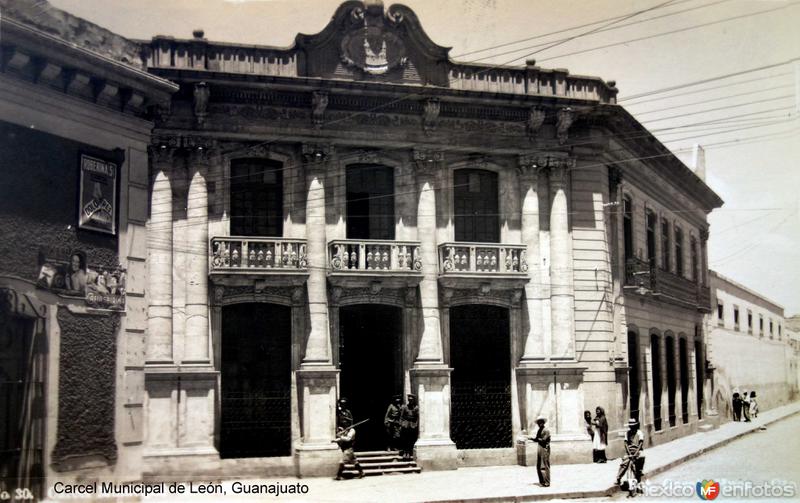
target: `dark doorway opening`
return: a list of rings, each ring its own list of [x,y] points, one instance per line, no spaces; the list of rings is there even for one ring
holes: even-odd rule
[[[340,308],[339,356],[341,397],[347,398],[355,422],[370,420],[357,428],[355,451],[366,451],[383,450],[387,448],[387,438],[383,424],[384,416],[393,396],[403,392],[402,314],[401,308],[383,305],[354,305]]]
[[[450,308],[450,363],[453,370],[451,378],[451,437],[458,449],[493,448],[512,447],[511,404],[511,382],[509,320],[508,309],[484,305],[468,305]]]
[[[654,429],[657,431],[662,430],[661,405],[662,391],[663,381],[661,373],[661,358],[659,342],[659,336],[655,334],[651,334],[651,356],[653,396],[653,403]]]
[[[628,331],[628,341],[629,377],[629,401],[630,417],[639,420],[640,392],[641,388],[640,383],[640,356],[638,336],[637,332]]]
[[[43,498],[44,470],[43,450],[44,438],[44,395],[45,343],[42,334],[35,334],[33,320],[11,316],[3,312],[0,305],[0,491],[7,491],[14,499],[15,491],[27,488],[35,498]]]
[[[666,359],[668,402],[668,419],[670,428],[676,426],[676,413],[675,406],[676,390],[677,388],[676,381],[675,354],[674,337],[668,336],[665,340],[665,353]]]
[[[681,400],[682,422],[685,424],[689,422],[689,402],[688,398],[689,386],[689,374],[688,351],[686,338],[679,338],[679,352],[680,374],[681,396]]]
[[[290,307],[259,303],[247,303],[228,306],[222,308],[220,456],[224,458],[291,456],[291,311]]]
[[[704,358],[702,352],[702,344],[700,340],[695,340],[694,344],[695,346],[695,353],[696,399],[698,419],[703,419],[704,394],[704,365],[703,367]]]

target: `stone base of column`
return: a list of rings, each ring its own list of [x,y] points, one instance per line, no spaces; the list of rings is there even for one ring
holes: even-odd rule
[[[417,395],[420,409],[419,438],[415,447],[416,462],[426,470],[437,470],[456,469],[458,464],[457,448],[450,438],[450,374],[453,369],[441,364],[431,364],[429,365],[420,365],[410,370],[412,388],[413,392]]]
[[[332,477],[336,475],[341,457],[341,452],[336,443],[331,442],[327,445],[301,445],[295,451],[294,455],[298,477]]]

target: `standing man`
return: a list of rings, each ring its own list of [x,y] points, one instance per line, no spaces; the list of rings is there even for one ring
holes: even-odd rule
[[[733,421],[737,422],[741,421],[742,404],[742,400],[740,396],[738,391],[734,390],[732,401],[733,417]]]
[[[641,483],[643,469],[645,458],[643,454],[644,435],[639,429],[639,422],[632,417],[628,422],[629,429],[625,436],[624,444],[625,448],[625,455],[623,456],[616,480],[616,485],[620,485],[623,476],[631,463],[633,463],[634,472],[636,477],[637,483]]]
[[[537,473],[540,485],[543,487],[550,487],[550,462],[549,458],[550,452],[550,444],[551,436],[549,430],[545,428],[546,418],[541,415],[537,419],[538,430],[535,436],[530,438],[538,444],[537,459]]]
[[[337,403],[337,427],[342,428],[349,428],[353,423],[353,417],[351,412],[348,407],[348,402],[346,398],[340,398]]]
[[[400,426],[401,424],[400,437],[402,446],[401,453],[404,460],[408,460],[412,459],[414,446],[418,437],[419,409],[416,396],[412,394],[407,394],[407,404],[403,405],[401,409]]]
[[[402,449],[402,446],[400,441],[401,429],[401,418],[402,406],[403,404],[401,395],[394,395],[392,402],[388,407],[384,419],[384,424],[387,436],[387,440],[388,450]]]
[[[337,443],[342,451],[342,456],[335,480],[341,480],[346,464],[353,464],[359,473],[359,478],[364,478],[364,471],[354,454],[355,428],[351,426],[345,428],[341,427],[337,427],[337,438],[333,441]]]

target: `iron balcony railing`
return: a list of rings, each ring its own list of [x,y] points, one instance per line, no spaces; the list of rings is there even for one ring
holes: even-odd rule
[[[489,243],[472,243],[456,242],[440,244],[439,249],[440,269],[443,275],[465,273],[483,275],[506,274],[524,275],[528,270],[526,258],[526,245],[497,244]]]
[[[381,240],[355,240],[349,239],[332,241],[328,245],[328,258],[331,271],[335,273],[339,272],[358,273],[362,272],[372,274],[406,272],[416,273],[421,271],[423,265],[420,252],[420,242]]]
[[[657,295],[670,300],[686,305],[691,305],[699,310],[708,311],[710,307],[710,289],[706,286],[668,271],[660,269],[641,259],[634,258],[626,260],[625,286],[637,293]]]
[[[212,255],[210,263],[211,272],[269,273],[276,272],[307,272],[306,241],[301,239],[292,239],[261,237],[233,237],[215,237],[211,239],[211,247]]]

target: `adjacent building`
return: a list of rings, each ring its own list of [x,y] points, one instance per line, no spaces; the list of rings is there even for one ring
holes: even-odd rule
[[[708,358],[713,370],[713,379],[708,380],[713,389],[713,404],[727,421],[731,418],[731,399],[734,392],[755,391],[761,409],[768,409],[797,399],[797,342],[796,335],[788,330],[783,307],[755,292],[714,271],[710,271],[712,294],[713,315],[709,319]]]

